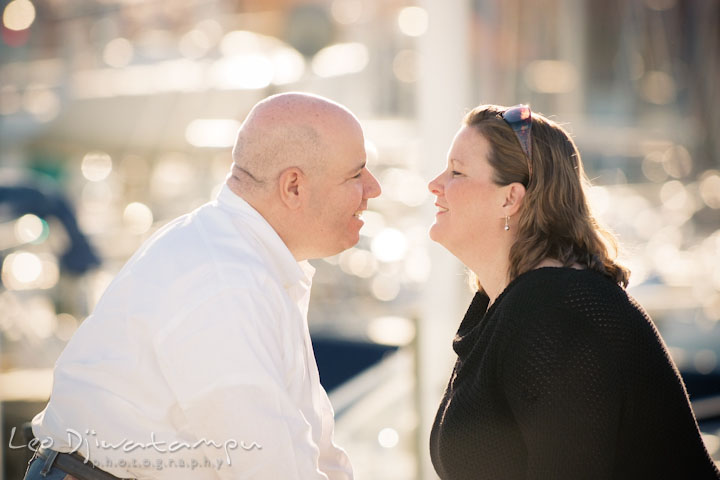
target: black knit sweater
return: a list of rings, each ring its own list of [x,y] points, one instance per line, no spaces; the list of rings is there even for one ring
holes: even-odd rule
[[[488,310],[488,297],[482,293],[476,294],[460,326],[453,345],[458,358],[431,432],[430,449],[434,466],[442,480],[469,479],[686,479],[699,480],[720,478],[720,476],[703,445],[683,382],[662,340],[647,314],[623,289],[596,271],[562,268],[541,268],[516,277]]]

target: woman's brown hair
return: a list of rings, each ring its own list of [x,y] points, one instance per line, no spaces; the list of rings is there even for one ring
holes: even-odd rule
[[[597,222],[591,213],[584,190],[590,183],[583,169],[580,154],[570,136],[556,123],[536,113],[532,112],[531,149],[532,175],[528,167],[528,161],[513,130],[501,116],[507,108],[494,105],[483,105],[474,109],[465,116],[463,124],[475,128],[487,139],[491,147],[488,160],[494,172],[494,182],[499,185],[507,185],[516,182],[523,184],[526,190],[517,224],[516,239],[510,251],[509,281],[532,269],[546,258],[552,258],[567,266],[577,264],[602,273],[625,288],[631,272],[614,261],[617,251],[617,243],[613,236]]]

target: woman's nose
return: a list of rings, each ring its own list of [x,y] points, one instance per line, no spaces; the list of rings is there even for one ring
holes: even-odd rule
[[[428,188],[431,193],[435,195],[440,195],[442,191],[442,185],[440,181],[441,175],[440,175],[436,177],[428,184]]]

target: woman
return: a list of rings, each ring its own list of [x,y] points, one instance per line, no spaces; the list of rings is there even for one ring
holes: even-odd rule
[[[614,241],[591,216],[582,187],[587,181],[576,146],[562,127],[522,106],[507,108],[489,105],[476,108],[467,115],[450,148],[447,168],[428,185],[437,200],[438,211],[429,236],[459,258],[476,275],[478,290],[461,324],[453,345],[458,358],[434,424],[430,442],[432,461],[441,479],[715,479],[720,477],[704,446],[683,383],[659,335],[644,310],[625,292],[630,273],[611,258]]]

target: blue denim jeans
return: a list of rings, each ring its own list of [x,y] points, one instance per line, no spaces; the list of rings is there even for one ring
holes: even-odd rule
[[[31,460],[25,475],[24,480],[76,480],[76,478],[56,468],[53,465],[57,452],[49,451],[45,450],[42,455],[36,453]]]

